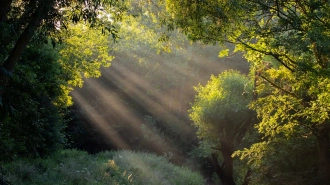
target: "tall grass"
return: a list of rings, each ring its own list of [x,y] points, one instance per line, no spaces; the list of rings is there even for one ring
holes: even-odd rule
[[[43,185],[54,184],[77,185],[102,185],[106,184],[115,185],[155,185],[200,185],[204,184],[202,176],[198,172],[193,172],[186,168],[176,166],[170,163],[166,158],[142,152],[120,151],[105,152],[94,155],[90,155],[83,151],[71,150],[63,150],[55,153],[51,156],[45,159],[19,160],[9,163],[3,164],[2,176],[12,184],[25,185]]]

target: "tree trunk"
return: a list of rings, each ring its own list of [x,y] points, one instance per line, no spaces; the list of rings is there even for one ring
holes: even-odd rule
[[[6,20],[6,16],[10,10],[11,6],[12,0],[1,0],[0,3],[0,22],[2,22]]]
[[[223,142],[221,142],[221,151],[223,158],[223,163],[224,164],[220,165],[217,157],[215,153],[214,152],[211,156],[212,158],[212,162],[215,169],[215,171],[219,177],[223,185],[235,185],[235,182],[233,176],[233,159],[231,156],[233,153],[232,145],[231,147],[230,144]]]
[[[227,145],[229,145],[227,142],[224,147],[224,144],[220,145],[222,146],[222,153],[224,162],[223,163],[224,174],[223,179],[222,181],[223,185],[235,185],[234,179],[233,176],[233,158],[231,156],[233,153],[232,147]]]
[[[318,141],[318,154],[319,168],[318,175],[320,180],[320,184],[323,185],[329,185],[330,183],[330,145],[329,134],[330,130],[329,126],[325,127],[322,127],[318,128],[317,143]]]
[[[217,155],[216,153],[212,153],[211,156],[211,161],[215,171],[218,176],[221,180],[223,179],[223,175],[224,175],[222,167],[220,166],[218,160]]]
[[[34,34],[36,30],[40,25],[42,20],[42,9],[38,8],[33,14],[31,19],[28,25],[18,39],[15,45],[10,54],[6,60],[2,65],[0,71],[0,98],[2,97],[5,91],[5,88],[9,80],[9,76],[20,57],[23,51]]]

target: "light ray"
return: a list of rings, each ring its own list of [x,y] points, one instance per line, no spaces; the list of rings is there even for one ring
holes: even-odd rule
[[[135,140],[127,137],[139,137],[135,139],[138,141],[143,140],[151,151],[158,153],[167,152],[169,148],[177,159],[184,161],[184,158],[177,149],[180,148],[179,142],[173,142],[172,136],[163,135],[159,136],[163,142],[161,144],[154,140],[150,140],[144,141],[143,136],[142,126],[149,134],[153,134],[152,138],[158,135],[149,127],[144,119],[146,115],[157,118],[156,125],[162,127],[172,127],[176,131],[178,136],[185,135],[188,139],[196,137],[194,128],[192,128],[191,123],[188,119],[189,100],[192,103],[194,95],[193,86],[205,83],[209,78],[211,73],[216,75],[231,67],[223,64],[225,63],[219,59],[210,60],[210,56],[202,55],[198,53],[190,52],[189,57],[184,53],[180,56],[175,56],[175,61],[170,61],[172,58],[167,55],[160,56],[146,49],[143,53],[133,52],[122,52],[117,55],[110,68],[102,68],[102,75],[100,79],[89,79],[85,81],[83,90],[78,90],[73,94],[74,98],[85,111],[90,122],[96,125],[108,139],[115,143],[116,147],[120,149],[126,148],[133,149],[137,146],[131,146],[132,142],[128,139]],[[125,132],[130,133],[123,136],[115,131],[119,128],[123,128]],[[145,57],[146,63],[139,63],[138,58]],[[84,97],[83,95],[87,88],[89,95]],[[182,60],[181,67],[176,61]],[[177,80],[175,84],[171,84],[173,80]],[[145,71],[138,71],[141,69]]]
[[[111,125],[107,124],[107,123],[103,115],[101,115],[91,107],[90,107],[88,102],[78,93],[74,91],[73,90],[72,95],[75,99],[75,103],[79,105],[83,110],[85,112],[89,114],[85,114],[86,118],[97,127],[101,131],[104,136],[111,140],[114,145],[119,148],[130,149],[130,146],[126,143],[122,137],[114,132],[109,132],[109,126],[111,131],[112,130]]]

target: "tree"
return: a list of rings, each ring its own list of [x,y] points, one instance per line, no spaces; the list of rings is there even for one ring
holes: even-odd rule
[[[15,74],[11,77],[10,82],[3,96],[3,103],[0,107],[0,136],[1,140],[0,149],[2,152],[0,159],[2,161],[15,159],[21,156],[29,157],[42,156],[46,155],[64,146],[66,141],[65,135],[63,133],[66,124],[65,111],[59,107],[54,105],[54,101],[60,97],[65,97],[68,95],[62,91],[60,87],[65,85],[63,78],[63,71],[61,71],[61,66],[57,63],[58,55],[50,44],[46,46],[45,44],[34,46],[30,45],[27,49],[19,63],[15,69]]]
[[[109,55],[109,53],[112,49],[111,39],[106,35],[100,35],[98,29],[90,28],[85,25],[81,23],[76,24],[72,24],[68,25],[68,29],[70,33],[64,37],[67,37],[63,43],[56,48],[60,56],[57,62],[58,62],[62,69],[66,85],[61,87],[65,91],[67,95],[66,97],[61,97],[54,103],[60,106],[65,107],[72,105],[71,97],[69,96],[69,92],[75,87],[82,87],[83,83],[83,78],[96,77],[100,77],[101,75],[100,69],[102,65],[104,67],[109,67],[111,62],[114,57]]]
[[[217,77],[212,75],[210,80],[205,87],[200,85],[195,88],[198,93],[190,111],[190,116],[198,130],[197,134],[200,140],[204,140],[212,144],[212,148],[221,153],[222,163],[217,157],[216,152],[212,154],[213,161],[215,165],[216,172],[224,185],[230,185],[235,184],[233,173],[233,160],[232,155],[242,140],[249,127],[252,123],[253,113],[247,106],[252,99],[252,91],[253,83],[245,76],[236,71],[225,71]]]
[[[39,37],[40,33],[36,33],[26,50],[22,52],[22,56],[16,65],[14,73],[10,74],[10,78],[3,96],[3,102],[0,108],[0,135],[1,141],[0,148],[3,153],[0,160],[8,160],[13,159],[19,156],[32,157],[46,155],[66,145],[66,137],[64,133],[68,120],[68,113],[67,109],[72,103],[69,93],[76,86],[82,86],[83,81],[83,77],[100,77],[100,66],[109,66],[113,57],[108,55],[109,53],[112,41],[108,35],[100,34],[99,30],[88,27],[80,23],[66,25],[68,29],[62,37],[67,37],[62,43],[54,49],[51,43],[51,39],[47,40],[47,44],[36,41]],[[6,41],[6,32],[9,29],[4,29],[4,37],[0,37],[1,40]],[[6,56],[6,50],[1,50],[0,56]]]
[[[44,1],[34,0],[25,1],[17,0],[8,0],[0,2],[3,8],[0,15],[1,26],[7,27],[11,27],[16,36],[12,37],[3,44],[9,44],[8,48],[9,52],[1,59],[0,82],[0,97],[2,97],[14,67],[21,56],[23,51],[36,32],[40,33],[41,40],[47,40],[48,37],[53,36],[53,41],[55,44],[56,37],[56,33],[64,29],[70,21],[76,23],[83,20],[93,27],[97,26],[101,26],[112,34],[113,37],[116,37],[116,29],[113,22],[115,22],[122,14],[125,9],[123,3],[119,0],[114,1],[106,0],[102,1],[98,0],[93,1],[77,0],[73,1],[51,0],[42,0]],[[106,22],[101,18],[99,18],[103,11],[109,10],[113,7],[113,12],[108,11],[108,16],[112,15],[113,19]]]
[[[263,89],[265,86],[269,87],[263,97],[258,99],[252,106],[257,112],[262,121],[258,124],[259,131],[270,137],[276,137],[280,134],[288,136],[288,132],[282,130],[286,129],[298,134],[313,133],[307,137],[315,137],[317,141],[318,165],[318,176],[321,184],[330,184],[330,141],[329,136],[330,130],[329,109],[328,105],[329,95],[327,87],[329,83],[329,44],[330,21],[329,16],[330,3],[325,1],[284,1],[280,0],[260,1],[197,1],[185,0],[179,1],[167,0],[168,20],[170,27],[178,27],[193,40],[201,40],[207,43],[223,42],[227,41],[236,45],[235,51],[245,51],[245,57],[251,62],[257,78],[260,83],[256,85]]]

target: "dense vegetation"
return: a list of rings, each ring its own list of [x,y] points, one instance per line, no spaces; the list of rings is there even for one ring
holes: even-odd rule
[[[170,13],[168,23],[170,27],[178,27],[193,40],[201,40],[206,43],[227,42],[235,44],[235,51],[243,51],[245,57],[251,64],[251,70],[254,74],[257,97],[249,106],[256,111],[260,120],[255,126],[263,137],[251,146],[237,153],[242,159],[246,159],[250,168],[250,177],[251,183],[265,183],[270,184],[289,183],[311,183],[330,184],[330,145],[329,134],[330,130],[328,101],[330,95],[327,87],[329,78],[329,2],[321,1],[214,1],[173,1],[169,0],[165,2]],[[307,140],[313,140],[314,146],[304,150],[313,150],[312,158],[304,169],[296,168],[302,165],[298,158],[302,154],[288,151],[289,159],[282,158],[288,162],[293,160],[290,171],[300,174],[297,182],[290,182],[291,175],[276,169],[284,166],[272,166],[277,159],[263,154],[274,151],[274,146],[284,142],[296,142],[296,146]],[[317,173],[310,167],[315,163],[313,158],[318,159]],[[318,175],[318,180],[310,182],[310,178]],[[277,155],[281,157],[285,155]]]
[[[135,153],[128,151],[104,152],[93,155],[89,155],[85,152],[73,150],[62,150],[54,153],[45,159],[19,160],[2,166],[7,170],[4,173],[6,180],[14,184],[74,184],[119,184],[123,185],[130,184],[140,185],[167,184],[183,184],[198,185],[203,184],[203,177],[196,172],[192,172],[186,168],[175,166],[169,162],[165,157],[160,157],[152,154],[140,153]]]
[[[244,184],[330,184],[330,126],[329,117],[330,91],[329,68],[330,2],[314,0],[298,1],[271,0],[267,1],[213,0],[202,1],[186,0],[108,0],[2,0],[0,4],[0,152],[0,184],[208,184],[216,183],[225,185]],[[204,177],[187,170],[199,170]],[[186,167],[182,168],[172,165],[168,161]]]

